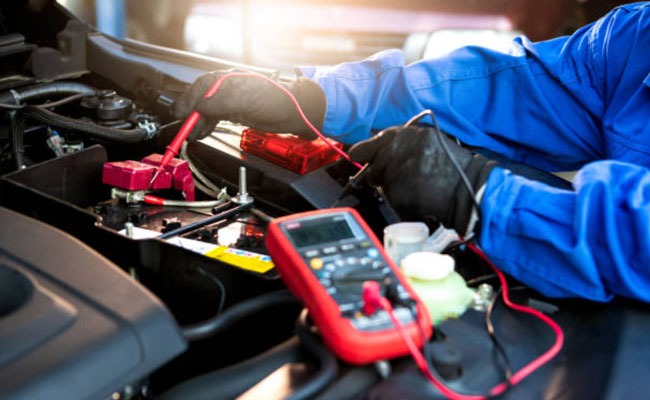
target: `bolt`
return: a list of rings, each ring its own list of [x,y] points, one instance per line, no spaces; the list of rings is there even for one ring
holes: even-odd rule
[[[486,311],[488,306],[492,300],[494,296],[494,288],[490,284],[484,283],[480,285],[479,284],[474,300],[473,308],[478,311]]]
[[[133,238],[134,236],[134,225],[131,221],[127,222],[124,225],[126,232],[126,236],[130,238]]]
[[[246,168],[242,166],[239,169],[239,196],[242,200],[246,200],[247,196]]]
[[[391,372],[391,366],[387,361],[383,360],[379,361],[378,361],[374,363],[377,372],[383,379],[387,379],[390,376]]]
[[[234,202],[241,204],[245,204],[253,201],[253,199],[249,197],[247,192],[246,173],[246,168],[242,166],[239,169],[239,191],[237,196]]]

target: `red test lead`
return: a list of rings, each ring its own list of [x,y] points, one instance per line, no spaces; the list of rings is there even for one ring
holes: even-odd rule
[[[203,97],[207,98],[216,94],[225,79],[233,77],[248,77],[264,80],[276,87],[289,97],[303,120],[310,129],[338,154],[361,170],[362,166],[351,159],[345,152],[328,141],[325,137],[307,118],[293,94],[279,83],[268,77],[257,73],[237,72],[222,75],[214,82]],[[178,153],[181,147],[200,118],[201,116],[197,111],[193,111],[183,124],[178,133],[167,149],[158,168],[149,185],[152,185],[158,175]]]

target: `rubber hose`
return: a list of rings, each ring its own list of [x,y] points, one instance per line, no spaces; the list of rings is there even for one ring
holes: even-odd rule
[[[73,82],[53,82],[26,87],[0,93],[0,103],[16,105],[29,100],[46,97],[50,97],[54,95],[62,95],[85,94],[92,97],[98,93],[97,89],[84,84]]]
[[[21,117],[28,117],[44,123],[75,132],[84,134],[98,138],[121,142],[132,143],[143,141],[148,139],[152,135],[142,128],[137,128],[128,130],[112,128],[85,121],[63,116],[48,110],[37,107],[30,107],[25,108],[20,114]]]
[[[255,357],[234,365],[190,379],[175,386],[158,397],[163,400],[182,400],[186,399],[205,400],[234,399],[279,368],[288,363],[303,361],[305,357],[300,345],[298,338],[295,336],[287,341]]]
[[[287,290],[282,290],[255,297],[234,305],[230,307],[223,312],[205,321],[190,326],[182,327],[183,336],[189,341],[194,341],[206,338],[222,332],[236,322],[244,318],[262,310],[276,305],[285,304],[297,303],[297,299]]]
[[[296,330],[301,342],[318,361],[320,365],[320,369],[317,375],[305,384],[293,392],[286,400],[302,400],[311,398],[324,389],[337,377],[338,371],[338,364],[336,359],[332,352],[324,346],[320,340],[313,334],[309,330],[307,319],[308,312],[305,308],[301,313],[296,324]]]
[[[27,106],[16,114],[12,120],[11,125],[11,132],[12,150],[17,168],[20,169],[24,167],[24,157],[23,136],[26,119],[30,118],[46,124],[96,138],[113,141],[127,143],[134,143],[144,141],[150,138],[153,133],[141,128],[125,130],[102,126],[93,123],[66,117],[48,110],[42,108],[31,106]]]

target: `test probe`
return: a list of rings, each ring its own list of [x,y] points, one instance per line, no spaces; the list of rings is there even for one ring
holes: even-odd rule
[[[300,116],[309,128],[321,139],[345,159],[361,170],[363,166],[353,161],[345,152],[328,141],[325,137],[308,119],[302,110],[295,96],[286,88],[276,81],[266,76],[260,74],[249,72],[234,72],[222,75],[213,83],[203,97],[207,98],[216,94],[224,81],[229,78],[236,77],[247,77],[255,79],[262,79],[276,87],[288,96],[296,108]],[[199,120],[201,116],[197,111],[193,111],[181,127],[178,133],[170,144],[167,149],[156,172],[150,182],[149,187],[153,184],[159,174],[178,153],[181,147]]]

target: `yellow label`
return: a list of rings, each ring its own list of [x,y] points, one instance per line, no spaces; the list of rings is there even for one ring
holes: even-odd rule
[[[235,266],[244,269],[260,273],[265,273],[275,267],[269,256],[257,253],[232,248],[225,246],[220,246],[204,254],[207,256]]]

